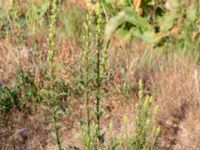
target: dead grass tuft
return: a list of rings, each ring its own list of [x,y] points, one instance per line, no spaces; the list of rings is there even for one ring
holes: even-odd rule
[[[198,149],[200,141],[199,140],[199,126],[198,124],[200,121],[199,117],[195,114],[198,114],[199,110],[199,70],[198,66],[188,61],[186,57],[180,57],[170,57],[170,59],[162,70],[161,72],[157,73],[155,81],[154,90],[152,93],[156,99],[156,103],[159,107],[157,119],[158,123],[161,127],[161,133],[160,137],[158,141],[159,149],[166,150],[170,149],[170,150],[174,149],[178,150],[185,149],[191,149],[193,150]]]

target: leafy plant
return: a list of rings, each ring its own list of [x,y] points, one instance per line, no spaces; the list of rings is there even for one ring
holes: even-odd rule
[[[85,98],[85,105],[86,113],[87,135],[86,139],[89,139],[84,142],[88,150],[91,149],[91,136],[90,132],[91,128],[90,129],[91,121],[91,108],[90,100],[91,88],[91,84],[92,78],[90,74],[91,74],[90,63],[91,58],[90,57],[92,41],[91,25],[92,23],[92,11],[89,7],[88,10],[86,17],[86,23],[84,25],[86,33],[84,39],[85,37],[86,44],[84,45],[86,45],[84,49],[84,54],[83,58],[84,58],[83,62],[84,66],[83,71],[84,82]]]
[[[168,1],[166,7],[161,3],[153,3],[153,1],[143,1],[141,7],[147,6],[151,7],[153,12],[140,15],[135,11],[133,10],[131,6],[125,7],[119,12],[117,13],[115,17],[111,18],[105,29],[105,35],[107,39],[110,39],[114,34],[121,37],[125,39],[129,39],[132,41],[137,38],[141,38],[143,42],[154,48],[157,48],[167,50],[171,49],[184,52],[195,52],[198,48],[199,41],[197,37],[198,37],[199,33],[198,29],[199,23],[199,19],[195,16],[198,16],[199,12],[199,2],[191,3],[188,9],[182,3],[177,0],[173,1]],[[189,43],[194,43],[192,45]]]
[[[63,95],[67,94],[65,93],[60,93],[55,90],[55,86],[56,82],[52,82],[51,82],[49,86],[47,88],[43,88],[41,92],[45,100],[44,101],[46,105],[43,108],[49,112],[50,113],[50,117],[49,118],[52,124],[50,125],[50,129],[52,132],[52,137],[53,143],[57,143],[55,144],[57,145],[59,150],[62,150],[62,139],[60,131],[62,130],[62,127],[60,123],[59,124],[59,119],[63,116],[65,115],[59,102],[59,98]],[[55,79],[53,80],[55,81]]]
[[[43,99],[39,93],[39,88],[34,82],[33,78],[32,78],[25,74],[25,72],[21,70],[19,70],[16,75],[16,77],[11,87],[5,86],[0,87],[0,101],[1,109],[0,114],[4,114],[7,112],[8,112],[13,109],[24,109],[29,108],[27,109],[32,109],[32,107],[31,103],[35,103],[42,102]]]
[[[118,35],[120,35],[127,38],[131,38],[136,39],[134,38],[139,37],[144,41],[150,44],[154,44],[160,40],[160,36],[157,35],[153,26],[149,23],[148,19],[142,17],[131,8],[133,7],[125,7],[123,11],[119,12],[117,16],[113,17],[107,25],[105,31],[105,35],[107,39],[110,39],[114,32],[115,33]]]
[[[125,116],[124,118],[124,122],[123,124],[126,130],[122,133],[117,134],[117,137],[113,135],[112,123],[110,126],[109,133],[110,138],[109,143],[109,149],[115,150],[116,149],[123,149],[130,150],[128,149],[139,150],[152,150],[156,149],[156,142],[159,135],[160,129],[154,124],[153,117],[157,111],[157,106],[152,109],[151,105],[152,101],[153,100],[151,96],[147,95],[145,96],[143,89],[142,81],[140,80],[138,84],[139,88],[138,95],[138,101],[135,106],[134,108],[135,112],[134,125],[135,123],[135,131],[134,135],[131,135],[128,130],[128,123],[133,120],[129,120],[129,118]]]
[[[156,113],[157,109],[156,106],[153,112],[151,112],[150,107],[150,106],[152,102],[152,97],[148,96],[144,97],[142,82],[140,79],[139,83],[139,88],[138,97],[139,97],[137,105],[136,103],[135,111],[136,117],[135,126],[136,128],[135,135],[132,142],[133,142],[133,148],[136,149],[142,150],[145,149],[155,149],[156,147],[156,140],[159,134],[160,129],[154,126],[152,120],[152,114]]]
[[[54,74],[54,68],[52,63],[55,51],[56,51],[55,39],[56,31],[55,25],[57,13],[57,0],[53,0],[51,6],[51,11],[49,29],[48,42],[49,46],[47,47],[49,47],[47,59],[48,66],[50,78],[50,84],[47,90],[47,101],[50,111],[52,119],[53,124],[52,128],[53,130],[52,134],[56,136],[53,136],[57,144],[59,150],[62,150],[62,145],[61,141],[60,128],[58,121],[59,118],[62,113],[62,112],[58,104],[58,97],[61,95],[55,91],[55,86],[54,81],[56,80],[56,76]]]
[[[45,0],[43,1],[38,4],[29,4],[30,6],[27,11],[26,14],[26,23],[29,29],[31,29],[31,34],[33,34],[34,35],[36,31],[36,24],[40,23],[40,25],[46,13],[49,11],[50,3],[48,0]]]
[[[106,63],[107,55],[107,51],[109,43],[105,43],[103,39],[103,32],[105,21],[103,15],[105,13],[103,10],[103,1],[98,1],[96,7],[97,8],[93,13],[92,9],[89,8],[86,18],[85,29],[86,33],[85,38],[84,37],[86,43],[85,46],[83,58],[84,59],[83,76],[83,88],[85,92],[85,109],[86,111],[84,121],[87,123],[82,125],[82,134],[84,138],[82,138],[83,144],[84,142],[85,149],[98,149],[103,147],[104,137],[102,136],[104,136],[101,132],[101,118],[103,111],[102,113],[101,102],[101,96],[102,88],[101,86],[104,74]],[[91,102],[90,98],[95,91],[95,102]],[[95,24],[95,32],[93,32],[93,27],[90,25],[94,22]],[[93,52],[94,54],[95,59],[91,57],[93,57]],[[94,20],[94,15],[92,14],[95,14],[95,18]],[[87,126],[87,132],[85,131]],[[91,7],[91,3],[89,7]],[[93,51],[91,50],[94,49]],[[90,127],[93,126],[92,128]],[[87,134],[84,133],[86,132]]]
[[[19,101],[17,98],[17,93],[8,87],[7,86],[4,86],[0,87],[0,115],[2,115],[6,113],[12,109],[13,108],[18,107],[20,102]]]

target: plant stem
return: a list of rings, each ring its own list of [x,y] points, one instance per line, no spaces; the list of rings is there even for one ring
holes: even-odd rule
[[[57,126],[57,119],[55,115],[53,118],[54,122],[55,131],[56,135],[56,140],[58,147],[59,150],[62,150],[60,137],[59,134],[59,128]],[[53,113],[55,114],[56,115],[55,112],[56,114],[56,110],[55,109]]]
[[[88,91],[89,85],[88,81],[86,84],[87,93],[86,91],[86,99],[87,113],[87,118],[88,132],[88,136],[90,136],[90,115],[89,102],[89,92]],[[89,70],[88,68],[87,71]],[[87,77],[88,79],[88,74]]]
[[[86,46],[84,50],[85,50],[84,53],[84,64],[85,68],[84,66],[85,83],[85,98],[86,114],[86,118],[87,130],[88,144],[87,146],[88,150],[90,149],[91,136],[90,129],[90,123],[91,125],[90,117],[91,119],[90,114],[90,97],[89,93],[90,87],[90,81],[89,77],[90,73],[89,57],[90,57],[89,53],[91,44],[91,33],[90,29],[91,23],[91,11],[92,10],[88,9],[86,17],[86,21],[84,25],[85,26],[86,34],[85,38],[86,44]]]
[[[100,62],[101,64],[100,60],[100,56],[101,48],[100,42],[98,39],[97,52],[97,59],[96,57],[97,61],[97,65],[96,63],[97,70],[96,75],[97,73],[96,83],[97,81],[97,86],[96,101],[96,110],[97,116],[96,114],[97,120],[97,127],[98,125],[97,129],[97,133],[101,132],[100,131],[100,98],[101,100],[100,95],[101,82],[100,67]]]
[[[100,104],[101,98],[100,94],[101,90],[102,72],[101,56],[101,52],[103,44],[103,40],[101,39],[102,31],[102,22],[103,20],[101,12],[102,9],[101,0],[99,0],[97,4],[96,15],[97,19],[96,34],[96,46],[97,50],[96,57],[96,82],[97,86],[96,97],[96,112],[97,128],[97,134],[96,132],[98,139],[99,143],[102,143],[103,138],[100,134],[100,124],[101,115]]]
[[[89,143],[90,143],[90,111],[89,102],[90,104],[89,97],[89,61],[88,56],[89,58],[88,54],[88,50],[87,49],[86,60],[86,90],[85,94],[86,98],[86,105],[87,109],[86,107],[87,115],[87,132],[89,140]],[[88,144],[88,150],[90,146],[90,144]],[[88,47],[89,49],[89,46]]]
[[[54,75],[54,70],[52,62],[53,62],[53,57],[56,50],[55,42],[56,30],[55,26],[57,11],[57,4],[58,0],[53,0],[51,4],[51,10],[50,21],[49,30],[48,41],[49,49],[47,59],[48,67],[50,74],[50,79],[52,87],[51,87],[54,92],[55,89],[54,80],[56,77]],[[59,127],[57,125],[58,120],[57,119],[58,116],[57,111],[58,111],[56,105],[57,107],[57,96],[53,96],[52,99],[52,103],[53,101],[51,108],[52,106],[53,111],[52,113],[53,117],[54,131],[56,135],[56,139],[57,145],[59,150],[62,150],[61,141],[59,133]]]

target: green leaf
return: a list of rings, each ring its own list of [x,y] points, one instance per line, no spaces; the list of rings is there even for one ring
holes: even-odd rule
[[[115,11],[113,4],[113,3],[103,0],[104,1],[101,1],[102,4],[106,11],[107,13],[108,11],[108,13],[113,15]]]
[[[133,11],[132,7],[127,7],[125,10],[125,15],[126,13],[125,17],[125,21],[130,23],[136,26],[142,28],[140,29],[146,30],[153,29],[149,23],[147,19],[142,17],[134,11]]]
[[[120,28],[116,31],[116,35],[123,38],[123,40],[127,41],[130,40],[131,36],[131,32],[126,30],[122,28]]]
[[[31,24],[38,20],[42,18],[44,14],[48,11],[50,3],[48,2],[50,1],[46,1],[40,6],[32,5],[29,9],[26,15],[26,18],[29,24]]]
[[[170,13],[166,13],[163,17],[160,18],[158,22],[159,22],[160,30],[162,32],[166,32],[170,30],[173,26],[176,18],[177,18],[177,14],[176,13],[168,12]]]
[[[149,30],[149,31],[144,32],[144,35],[143,33],[141,37],[143,41],[147,43],[152,44],[156,43],[159,39],[157,39],[154,31]]]
[[[44,2],[43,3],[40,9],[40,17],[41,17],[48,11],[50,4],[49,0],[47,0]]]
[[[109,39],[112,35],[117,29],[121,24],[125,22],[125,15],[126,15],[124,11],[120,12],[117,16],[112,18],[106,26],[105,29],[105,35],[106,39]]]
[[[147,19],[140,16],[136,13],[133,11],[132,7],[127,7],[123,9],[125,10],[123,11],[122,11],[116,16],[112,18],[106,26],[105,31],[106,40],[107,39],[109,39],[112,35],[122,24],[126,23],[130,23],[132,26],[132,28],[140,28],[141,31],[149,30],[152,31],[154,30],[152,26],[149,23]]]
[[[198,7],[197,9],[198,5],[195,5],[193,2],[193,5],[192,3],[188,9],[187,8],[186,16],[188,20],[192,21],[192,22],[196,20],[197,13]]]
[[[38,9],[34,4],[28,11],[26,15],[26,17],[27,21],[31,24],[32,23],[38,19]]]
[[[132,0],[124,0],[124,3],[127,5],[132,6],[133,3]]]

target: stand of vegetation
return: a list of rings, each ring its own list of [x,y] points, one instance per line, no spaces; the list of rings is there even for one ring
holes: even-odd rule
[[[0,0],[0,150],[31,150],[35,149],[82,150],[137,150],[172,149],[177,150],[188,149],[195,150],[199,148],[199,124],[200,120],[198,116],[199,108],[199,81],[200,17],[200,4],[199,0],[145,0],[98,0],[94,1],[60,0],[32,0],[27,1],[19,0]]]

